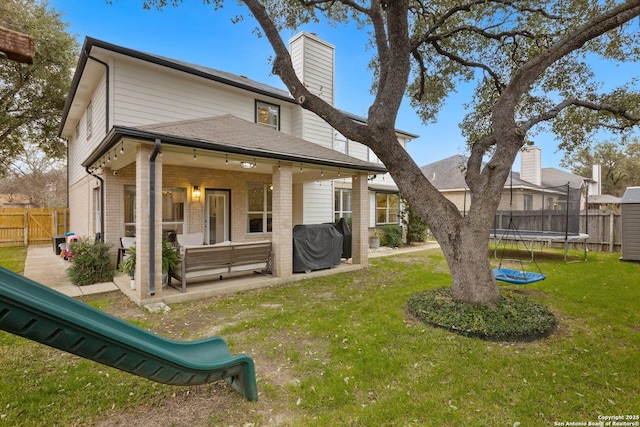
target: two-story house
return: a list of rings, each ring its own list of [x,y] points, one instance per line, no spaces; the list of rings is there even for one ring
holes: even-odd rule
[[[86,38],[64,110],[59,134],[68,141],[69,206],[71,210],[71,229],[79,235],[97,235],[117,247],[122,236],[135,236],[137,250],[136,281],[139,300],[162,299],[162,287],[156,283],[160,275],[161,240],[169,235],[202,232],[206,244],[271,240],[274,277],[289,277],[292,273],[292,230],[295,224],[330,223],[341,217],[352,217],[352,263],[367,265],[369,228],[382,224],[399,223],[399,201],[397,190],[383,166],[365,145],[346,140],[318,116],[301,108],[288,92],[240,76]],[[334,104],[334,47],[311,34],[301,33],[290,40],[290,52],[300,79],[315,93]],[[403,145],[418,136],[398,130],[398,143]]]

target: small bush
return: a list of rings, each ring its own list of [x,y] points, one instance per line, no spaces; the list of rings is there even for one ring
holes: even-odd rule
[[[402,229],[400,226],[394,225],[387,225],[380,228],[381,232],[380,243],[382,246],[391,247],[399,247],[403,246]]]
[[[479,304],[469,304],[453,300],[450,288],[438,288],[411,295],[408,301],[408,312],[412,315],[425,323],[444,328],[463,335],[491,340],[512,341],[528,341],[549,335],[556,327],[557,321],[554,315],[543,305],[534,301],[527,296],[508,291],[502,291],[502,295],[495,309],[491,309]]]
[[[424,242],[426,237],[427,230],[427,226],[411,207],[407,205],[406,210],[407,214],[403,216],[403,223],[406,228],[406,238],[407,244],[410,244],[420,242]]]
[[[80,286],[109,281],[112,281],[115,273],[115,269],[111,262],[108,252],[111,246],[102,242],[87,238],[83,238],[78,242],[71,244],[71,251],[73,255],[71,259],[71,265],[67,270],[67,275],[74,284]]]

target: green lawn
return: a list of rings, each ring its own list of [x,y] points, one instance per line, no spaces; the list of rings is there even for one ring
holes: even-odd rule
[[[569,422],[597,422],[600,415],[640,415],[640,264],[619,262],[617,254],[589,254],[589,262],[564,263],[560,256],[542,257],[538,262],[548,279],[519,289],[550,307],[561,323],[551,337],[529,343],[500,343],[468,338],[427,326],[408,317],[404,308],[410,294],[451,283],[443,257],[437,250],[373,259],[368,270],[305,281],[290,285],[174,305],[168,314],[148,314],[132,306],[117,292],[90,299],[91,304],[173,339],[193,339],[220,333],[227,340],[233,353],[246,352],[255,358],[260,401],[249,403],[222,383],[188,389],[160,385],[0,332],[0,425],[94,425],[109,418],[128,424],[186,425],[401,426],[551,426]]]
[[[0,247],[0,265],[10,270],[20,273],[24,272],[25,261],[26,257],[27,249],[26,247]]]

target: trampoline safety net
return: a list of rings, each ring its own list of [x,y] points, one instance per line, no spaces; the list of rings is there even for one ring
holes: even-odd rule
[[[548,187],[534,191],[523,188],[513,187],[512,194],[504,193],[494,220],[493,234],[499,236],[507,230],[511,219],[515,228],[524,234],[531,234],[569,236],[575,236],[580,234],[581,188],[571,188],[568,184],[555,187]]]

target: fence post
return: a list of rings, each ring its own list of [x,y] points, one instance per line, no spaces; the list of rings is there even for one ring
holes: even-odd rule
[[[610,241],[609,252],[614,252],[614,214],[610,212],[609,217],[609,239]]]
[[[28,226],[28,213],[26,210],[24,213],[24,218],[23,231],[24,235],[23,236],[24,246],[28,246],[29,227]]]

